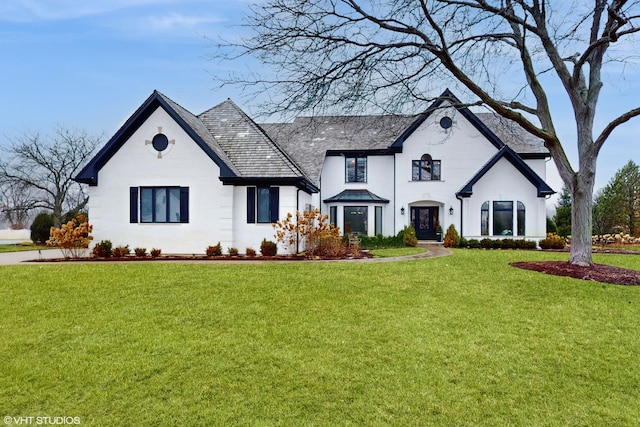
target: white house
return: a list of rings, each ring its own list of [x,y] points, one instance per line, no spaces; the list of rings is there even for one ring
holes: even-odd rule
[[[166,253],[202,253],[206,247],[220,242],[224,248],[259,248],[262,239],[274,240],[273,222],[289,214],[316,206],[346,233],[393,235],[413,223],[420,239],[435,239],[437,224],[446,229],[451,223],[466,238],[505,237],[540,239],[546,235],[546,198],[554,192],[544,181],[548,153],[542,144],[511,123],[490,114],[475,114],[465,107],[447,90],[425,113],[412,116],[355,116],[301,117],[290,123],[258,125],[229,99],[196,116],[157,91],[152,94],[77,176],[76,181],[89,184],[89,216],[94,228],[94,242],[107,239],[120,246],[160,248]]]

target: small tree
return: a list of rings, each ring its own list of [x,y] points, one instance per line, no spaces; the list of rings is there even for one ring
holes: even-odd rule
[[[324,255],[333,256],[343,251],[339,228],[328,222],[328,215],[322,215],[318,209],[301,212],[297,211],[295,215],[288,213],[284,220],[278,221],[273,224],[276,240],[291,252],[295,252],[299,243],[302,243],[308,256]]]
[[[92,227],[87,221],[85,215],[82,215],[69,221],[60,228],[51,227],[50,232],[50,238],[46,241],[47,245],[57,247],[61,249],[65,258],[80,258],[93,238],[90,234],[92,231]]]
[[[452,224],[448,227],[444,240],[444,246],[450,248],[455,248],[459,247],[460,241],[460,237],[453,224]]]
[[[53,217],[50,213],[42,212],[36,216],[31,226],[31,240],[36,243],[45,243],[50,237],[50,231],[54,224],[53,221]]]
[[[406,227],[403,236],[403,242],[406,246],[410,246],[413,247],[417,246],[418,241],[415,229],[412,225],[408,225],[410,226]]]

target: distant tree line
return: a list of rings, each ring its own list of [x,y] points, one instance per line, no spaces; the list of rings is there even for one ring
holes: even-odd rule
[[[618,170],[605,187],[596,192],[593,203],[593,235],[623,233],[638,237],[640,233],[640,167],[631,160],[624,166]],[[571,234],[571,197],[567,189],[563,187],[551,226],[556,229],[558,234],[562,236],[567,236]]]

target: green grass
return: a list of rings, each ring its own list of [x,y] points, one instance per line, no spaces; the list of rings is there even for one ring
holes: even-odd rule
[[[640,289],[548,276],[507,266],[512,261],[566,258],[566,254],[507,251],[458,250],[448,257],[389,263],[172,264],[168,263],[71,264],[1,267],[0,302],[0,413],[4,416],[80,416],[83,425],[204,425],[327,425],[503,426],[636,425],[640,417]],[[640,256],[596,255],[596,261],[640,270]]]
[[[18,244],[0,244],[0,253],[12,252],[25,251],[31,251],[39,249],[47,249],[47,247],[37,246],[32,244],[24,243]]]

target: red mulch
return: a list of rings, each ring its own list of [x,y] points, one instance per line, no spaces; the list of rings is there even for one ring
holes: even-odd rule
[[[639,271],[601,264],[594,264],[590,267],[581,267],[565,261],[536,261],[532,262],[519,262],[511,263],[512,266],[529,270],[541,272],[547,274],[570,277],[580,279],[620,285],[636,286],[640,286],[640,271]]]

